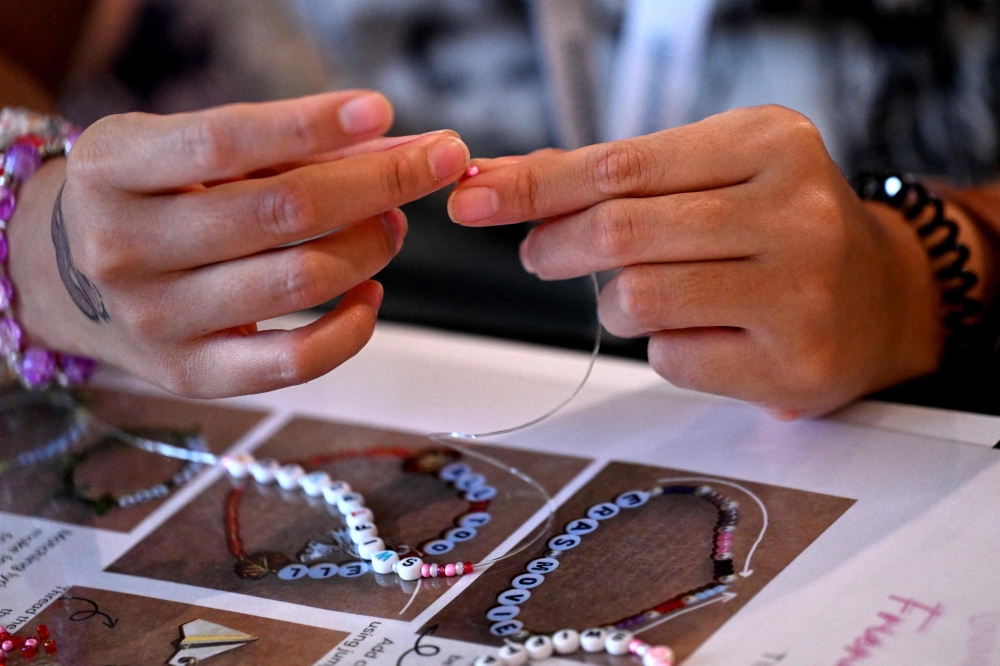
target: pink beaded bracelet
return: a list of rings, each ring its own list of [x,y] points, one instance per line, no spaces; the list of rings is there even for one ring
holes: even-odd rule
[[[0,380],[14,378],[27,388],[41,389],[56,385],[64,387],[85,383],[96,368],[95,362],[87,358],[61,354],[36,346],[25,346],[23,330],[16,320],[13,311],[15,294],[7,267],[9,252],[6,228],[13,215],[20,186],[36,173],[47,158],[67,156],[80,133],[69,123],[57,117],[39,115],[27,111],[4,108],[0,114],[0,233],[0,356],[5,362],[7,373],[0,372]]]

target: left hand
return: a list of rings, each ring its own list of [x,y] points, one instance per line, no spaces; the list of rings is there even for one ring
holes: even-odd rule
[[[629,337],[650,335],[649,358],[654,370],[675,384],[757,403],[786,418],[824,413],[862,395],[935,370],[944,345],[939,293],[925,249],[902,215],[882,204],[861,203],[829,156],[816,129],[804,116],[779,106],[731,111],[692,125],[642,137],[560,153],[549,151],[525,157],[474,161],[481,174],[461,181],[449,200],[450,217],[460,224],[479,226],[546,220],[529,234],[520,249],[524,268],[544,279],[567,279],[599,271],[623,269],[602,291],[599,316],[612,334]]]

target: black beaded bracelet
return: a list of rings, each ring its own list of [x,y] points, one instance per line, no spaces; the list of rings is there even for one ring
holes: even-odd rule
[[[920,239],[928,242],[927,251],[933,264],[946,264],[934,271],[935,278],[942,286],[942,301],[945,311],[944,323],[949,332],[946,344],[946,352],[967,350],[973,343],[974,326],[983,310],[983,303],[967,295],[979,283],[979,277],[965,267],[971,255],[968,247],[958,241],[959,229],[955,222],[945,217],[943,202],[911,176],[888,173],[865,172],[850,179],[851,186],[862,200],[882,202],[900,210],[906,219],[913,224]],[[933,207],[933,216],[928,220],[921,219],[928,206]]]

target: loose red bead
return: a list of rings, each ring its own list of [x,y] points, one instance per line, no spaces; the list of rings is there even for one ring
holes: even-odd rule
[[[10,638],[14,642],[15,649],[20,649],[24,646],[25,642],[24,638],[20,636],[15,635]]]
[[[24,657],[29,659],[33,657],[37,654],[38,650],[37,644],[33,646],[26,645],[21,648],[21,652]]]
[[[57,651],[56,643],[53,639],[49,638],[43,642],[43,646],[47,654],[55,654]]]
[[[50,633],[46,625],[41,624],[37,626],[36,631],[39,638],[44,641],[50,637]]]

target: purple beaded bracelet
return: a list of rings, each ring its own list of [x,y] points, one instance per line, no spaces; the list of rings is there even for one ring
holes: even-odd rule
[[[5,229],[13,215],[20,186],[36,173],[46,159],[67,156],[80,133],[67,122],[54,116],[43,116],[26,111],[4,108],[0,114],[0,234],[0,357],[5,361],[8,378],[16,378],[28,389],[43,389],[55,385],[65,387],[85,383],[97,367],[92,359],[61,354],[35,346],[25,347],[23,330],[14,317],[14,291],[7,267],[9,248]],[[4,374],[0,366],[0,381]]]

